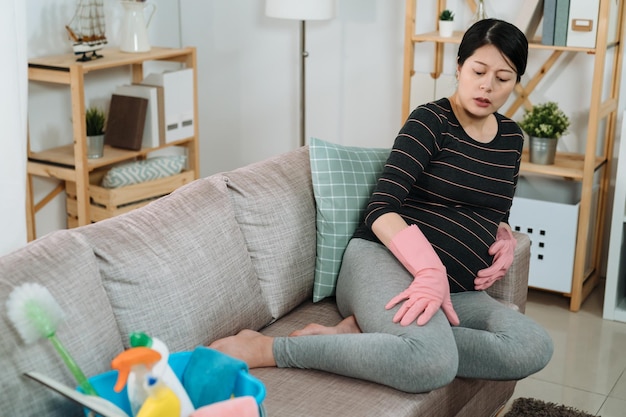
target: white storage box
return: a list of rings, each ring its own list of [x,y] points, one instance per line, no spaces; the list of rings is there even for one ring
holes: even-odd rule
[[[164,118],[165,142],[170,143],[185,139],[194,136],[194,73],[192,68],[178,70],[159,73],[152,73],[145,77],[141,84],[160,87],[162,88],[162,114]]]
[[[520,178],[516,195],[513,202],[509,221],[512,229],[528,234],[531,240],[531,256],[529,278],[529,286],[558,292],[566,294],[571,292],[572,279],[580,201],[580,182],[559,180],[537,176],[525,176]],[[594,191],[594,201],[597,201],[596,194]],[[595,213],[595,203],[591,211]],[[589,253],[585,262],[589,263]]]
[[[566,45],[572,47],[579,47],[596,48],[596,41],[598,25],[598,16],[600,5],[600,0],[570,0],[568,25],[566,24],[567,36]]]

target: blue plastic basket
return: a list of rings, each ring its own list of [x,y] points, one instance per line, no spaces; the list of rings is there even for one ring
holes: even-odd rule
[[[100,396],[112,402],[131,416],[131,411],[130,404],[128,399],[126,387],[119,393],[115,392],[113,388],[119,375],[115,369],[89,378],[89,380]],[[262,404],[266,394],[265,386],[262,382],[244,370],[240,370],[231,391],[232,391],[231,397],[222,399],[226,400],[233,397],[250,396],[254,397],[259,406],[261,415],[265,415]],[[181,379],[183,374],[191,356],[192,352],[182,352],[170,354],[168,362],[171,367],[178,378]],[[88,409],[84,414],[88,415]]]

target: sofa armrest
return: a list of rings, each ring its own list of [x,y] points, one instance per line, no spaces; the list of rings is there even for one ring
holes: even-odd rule
[[[525,312],[528,289],[528,283],[530,256],[530,238],[525,234],[514,232],[513,233],[517,241],[514,260],[505,277],[493,284],[487,291],[489,295],[505,303],[513,304],[518,307],[521,312]]]

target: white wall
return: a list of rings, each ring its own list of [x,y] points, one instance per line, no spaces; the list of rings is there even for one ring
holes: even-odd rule
[[[268,18],[264,14],[264,2],[257,0],[205,1],[197,0],[181,0],[182,44],[198,47],[200,117],[202,170],[205,175],[243,165],[297,147],[299,134],[299,21]],[[339,0],[337,17],[331,21],[307,21],[306,39],[309,56],[306,61],[307,119],[306,138],[314,136],[337,142],[373,146],[389,146],[399,122],[402,57],[402,21],[403,3],[368,0]]]
[[[151,44],[166,46],[196,46],[198,51],[199,113],[201,176],[232,169],[295,148],[298,142],[299,22],[265,17],[263,0],[179,0],[178,4],[170,0],[153,0],[158,9],[149,31]],[[333,20],[307,22],[307,46],[310,56],[307,61],[307,135],[349,145],[389,147],[401,123],[400,116],[404,22],[404,0],[338,0],[338,14]],[[584,139],[588,97],[584,82],[591,79],[591,60],[584,54],[564,54],[563,66],[548,76],[532,98],[535,103],[550,99],[559,101],[574,120],[573,133],[562,141],[561,150],[577,150]],[[34,149],[71,142],[71,125],[68,118],[69,98],[62,88],[36,85],[29,88],[31,141]],[[28,20],[27,39],[29,56],[40,56],[70,51],[63,27],[73,15],[76,0],[30,0],[26,3]],[[90,79],[86,91],[88,102],[107,102],[113,86],[128,80],[126,71],[118,71],[101,78]],[[65,226],[64,196],[60,196],[37,215],[38,236]],[[105,0],[108,36],[111,45],[117,45],[122,11],[118,1]],[[417,28],[428,30],[434,29],[434,2],[421,0],[418,6]],[[509,20],[515,17],[518,3],[489,1],[489,15]],[[424,44],[416,49],[416,70],[428,74],[432,66],[432,45]],[[470,17],[463,0],[448,0],[448,7],[457,10],[457,24],[461,30]],[[455,46],[447,46],[444,72],[450,76],[454,73]],[[39,197],[55,185],[53,180],[37,180],[36,191]],[[531,59],[529,75],[538,70],[541,60]],[[623,82],[620,108],[625,109],[626,89]],[[451,77],[443,77],[439,83],[449,88]],[[532,56],[543,54],[535,49]],[[0,165],[5,157],[0,152]]]
[[[26,223],[24,213],[25,192],[26,140],[27,81],[26,72],[27,64],[25,34],[26,30],[25,19],[25,8],[22,0],[6,0],[0,17],[0,38],[12,40],[0,42],[0,54],[6,61],[0,68],[0,89],[4,98],[0,102],[0,125],[4,127],[0,140],[0,218],[0,256],[26,243]]]

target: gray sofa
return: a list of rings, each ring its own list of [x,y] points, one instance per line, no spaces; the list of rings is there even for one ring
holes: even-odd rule
[[[25,346],[7,318],[4,304],[13,286],[26,282],[39,282],[47,287],[63,307],[67,317],[56,332],[88,376],[109,370],[111,358],[128,346],[128,333],[141,329],[167,342],[172,351],[185,351],[247,328],[260,329],[268,335],[284,335],[313,321],[331,325],[341,320],[332,298],[316,303],[311,302],[316,249],[315,209],[307,147],[253,165],[198,180],[142,208],[111,219],[80,228],[53,232],[0,259],[0,300],[3,304],[0,322],[0,409],[3,416],[81,416],[81,408],[21,375],[24,371],[37,371],[74,386],[74,381],[47,340]],[[425,394],[408,394],[376,384],[312,370],[264,368],[250,371],[264,382],[268,393],[264,404],[269,417],[320,416],[494,416],[511,396],[516,382],[457,379],[448,386]],[[516,260],[507,277],[489,290],[493,296],[516,305],[523,311],[526,300],[530,241],[519,233]]]

